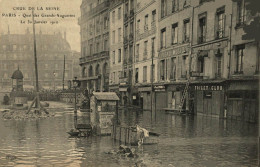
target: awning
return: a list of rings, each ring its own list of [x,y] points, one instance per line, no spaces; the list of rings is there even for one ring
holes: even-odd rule
[[[93,92],[94,97],[98,100],[102,100],[115,101],[119,100],[119,98],[115,92]]]
[[[259,85],[258,81],[254,82],[250,81],[235,81],[231,82],[228,88],[228,91],[239,90],[239,91],[244,90],[259,90]]]

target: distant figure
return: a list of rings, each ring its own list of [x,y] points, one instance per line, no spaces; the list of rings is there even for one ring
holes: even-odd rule
[[[8,105],[10,100],[10,99],[6,93],[5,96],[3,98],[3,103],[4,105]]]

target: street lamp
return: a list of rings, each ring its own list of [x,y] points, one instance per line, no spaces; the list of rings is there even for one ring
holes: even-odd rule
[[[75,97],[74,111],[74,125],[76,129],[77,127],[77,111],[76,102],[77,104],[76,90],[80,85],[80,81],[76,79],[78,78],[76,77],[75,76],[73,82],[72,80],[74,89],[75,93],[74,91],[75,95],[74,99]]]

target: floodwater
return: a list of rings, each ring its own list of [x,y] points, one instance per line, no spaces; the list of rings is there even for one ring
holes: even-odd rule
[[[70,138],[66,132],[73,128],[73,109],[60,109],[61,106],[66,108],[66,105],[57,103],[51,103],[56,113],[56,117],[37,120],[4,120],[0,117],[0,166],[85,166],[173,166],[177,167],[202,166],[257,166],[257,125],[235,121],[226,121],[215,118],[199,116],[183,116],[170,114],[166,114],[162,111],[156,111],[158,112],[130,110],[120,111],[119,117],[122,125],[133,125],[137,124],[150,130],[161,134],[158,140],[158,144],[135,147],[136,151],[139,156],[136,158],[128,158],[116,155],[108,154],[106,152],[118,149],[119,143],[111,140],[110,136],[83,138]]]

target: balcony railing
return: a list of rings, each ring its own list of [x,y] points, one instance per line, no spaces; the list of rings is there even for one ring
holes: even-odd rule
[[[119,83],[123,83],[128,84],[128,77],[119,77]]]

